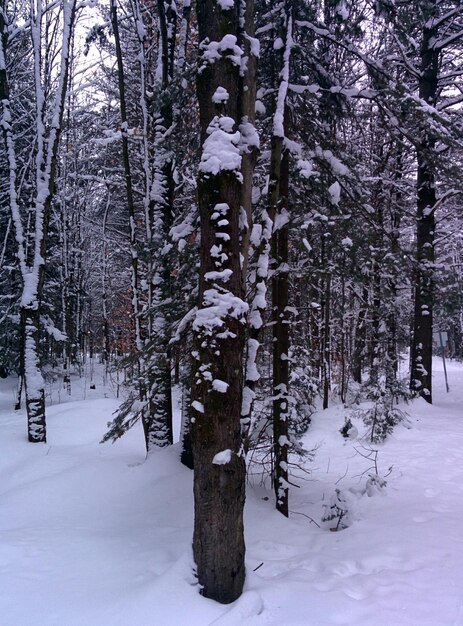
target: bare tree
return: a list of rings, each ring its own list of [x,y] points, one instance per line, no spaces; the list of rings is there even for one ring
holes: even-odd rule
[[[17,248],[18,260],[23,286],[21,300],[21,317],[23,366],[28,422],[28,439],[32,442],[46,442],[46,428],[44,381],[41,373],[39,359],[39,343],[41,332],[41,308],[47,250],[47,240],[51,207],[57,168],[57,159],[68,81],[71,50],[70,46],[76,8],[76,0],[63,0],[59,3],[30,0],[30,18],[35,94],[35,193],[33,207],[33,224],[29,225],[30,251],[26,237],[25,216],[21,214],[17,195],[18,183],[15,138],[13,131],[6,64],[8,37],[7,30],[5,4],[1,4],[0,37],[0,62],[3,129],[8,158],[9,178],[9,199]],[[57,42],[57,35],[61,31],[61,40]]]

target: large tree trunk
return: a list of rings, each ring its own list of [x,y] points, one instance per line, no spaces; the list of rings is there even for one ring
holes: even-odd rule
[[[243,359],[247,306],[245,302],[240,255],[240,226],[239,221],[242,185],[239,124],[240,120],[240,56],[239,41],[240,2],[223,8],[214,0],[197,0],[197,12],[200,48],[197,84],[203,150],[198,181],[198,196],[201,225],[201,248],[199,306],[193,325],[194,340],[193,419],[192,435],[194,466],[194,491],[195,513],[193,549],[198,579],[203,595],[223,603],[232,602],[241,594],[245,577],[243,519],[245,495],[245,464],[240,422],[243,386]],[[222,43],[213,47],[209,42]],[[217,54],[208,54],[214,48]]]
[[[421,132],[421,140],[417,148],[417,261],[415,291],[413,333],[411,355],[412,364],[411,371],[411,389],[420,394],[427,402],[432,403],[432,352],[434,269],[435,253],[434,247],[436,194],[435,185],[435,173],[432,161],[432,157],[435,147],[435,140],[429,127],[422,127]],[[436,0],[428,0],[428,19],[423,29],[423,36],[421,50],[421,71],[419,81],[419,97],[431,106],[435,106],[437,97],[439,64],[439,51],[432,46],[437,36],[437,29],[430,18],[435,14]]]

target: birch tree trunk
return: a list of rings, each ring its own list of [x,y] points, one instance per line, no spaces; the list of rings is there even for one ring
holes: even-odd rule
[[[35,93],[36,154],[35,159],[35,198],[32,212],[33,222],[29,231],[31,238],[31,254],[29,259],[24,226],[18,203],[15,140],[12,125],[6,64],[7,34],[5,20],[4,2],[1,6],[0,35],[0,83],[2,107],[2,127],[8,156],[10,204],[15,236],[18,248],[18,260],[23,286],[20,307],[22,342],[22,355],[28,426],[28,438],[30,442],[46,442],[45,389],[39,361],[39,347],[41,327],[40,320],[47,248],[47,241],[51,204],[54,191],[58,152],[68,81],[70,58],[70,48],[77,0],[64,0],[56,6],[44,5],[41,0],[31,0],[31,30]],[[53,103],[46,102],[50,89],[50,68],[54,61],[54,54],[49,41],[44,40],[43,22],[52,19],[50,15],[44,16],[45,8],[49,11],[56,9],[53,19],[62,21],[62,34],[59,61],[55,68],[57,75],[57,83]]]

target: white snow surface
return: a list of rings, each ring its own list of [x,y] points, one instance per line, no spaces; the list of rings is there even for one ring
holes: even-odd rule
[[[192,473],[178,462],[179,445],[156,451],[146,460],[141,431],[137,427],[115,444],[98,444],[117,405],[113,389],[95,375],[96,390],[72,377],[73,397],[48,387],[48,444],[28,444],[24,411],[13,413],[15,379],[0,380],[0,622],[8,626],[177,626],[237,625],[262,626],[455,626],[463,625],[463,535],[461,528],[463,513],[463,365],[452,361],[447,364],[451,392],[446,395],[440,363],[436,360],[434,382],[435,405],[419,400],[409,407],[411,429],[400,425],[378,451],[378,468],[383,477],[392,465],[384,490],[366,489],[369,463],[355,452],[360,440],[344,440],[338,432],[347,414],[341,405],[316,413],[303,443],[309,448],[317,447],[309,481],[299,480],[300,489],[291,489],[291,516],[288,521],[275,511],[271,489],[249,484],[245,512],[247,575],[244,595],[232,605],[223,606],[200,596],[192,574]],[[323,505],[330,502],[337,487],[345,495],[351,525],[343,531],[331,532],[328,523],[320,523]],[[321,524],[318,528],[304,514]],[[357,421],[360,434],[365,428]]]

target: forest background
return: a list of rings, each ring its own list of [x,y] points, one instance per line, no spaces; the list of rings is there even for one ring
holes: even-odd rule
[[[298,441],[319,401],[325,409],[334,401],[349,404],[368,398],[371,441],[382,440],[403,417],[396,404],[414,394],[432,403],[433,332],[446,332],[446,356],[462,357],[461,197],[462,5],[456,0],[351,2],[286,0],[282,3],[221,0],[179,3],[147,0],[97,2],[0,0],[0,92],[3,140],[0,150],[0,337],[2,373],[18,372],[26,403],[29,441],[46,442],[45,380],[60,377],[71,393],[71,375],[97,354],[109,372],[116,370],[126,383],[125,398],[104,439],[116,440],[140,419],[147,451],[173,444],[172,384],[182,385],[182,461],[195,469],[195,559],[204,594],[227,603],[240,595],[244,579],[243,509],[246,455],[256,457],[273,478],[277,510],[288,516],[291,466],[302,453]],[[205,520],[213,518],[218,532],[229,535],[226,559]],[[399,377],[399,357],[410,347],[409,379]]]

